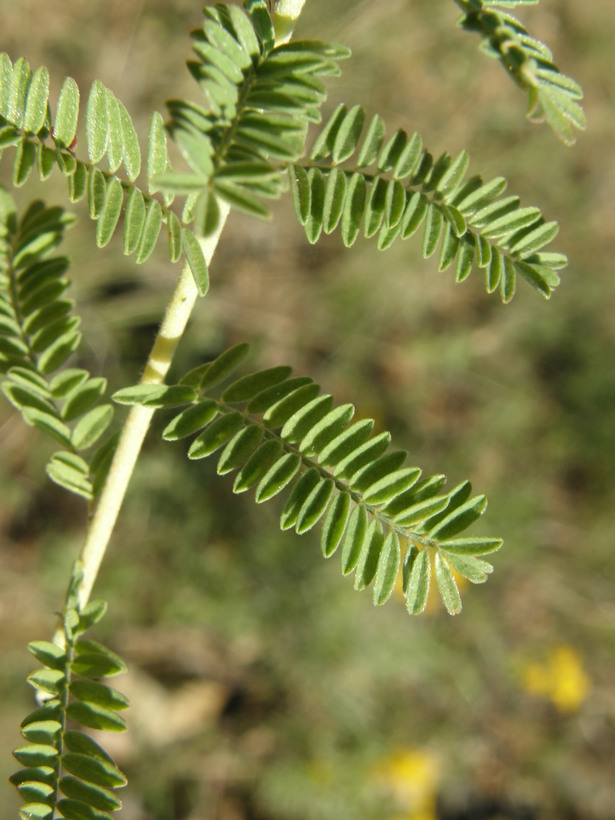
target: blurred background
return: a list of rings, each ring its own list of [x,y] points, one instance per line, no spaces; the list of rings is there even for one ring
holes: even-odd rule
[[[309,0],[297,33],[346,43],[354,51],[341,79],[330,82],[329,110],[340,100],[381,113],[390,128],[417,129],[432,152],[469,150],[473,173],[507,176],[510,190],[561,223],[554,248],[570,255],[561,286],[549,304],[522,281],[514,302],[504,308],[476,272],[461,286],[420,256],[420,241],[408,240],[381,254],[366,240],[346,252],[337,234],[309,247],[284,198],[270,224],[232,215],[211,269],[212,288],[197,310],[178,354],[176,375],[242,340],[254,343],[253,368],[285,363],[315,378],[338,402],[355,402],[358,417],[373,416],[427,473],[446,472],[450,486],[468,477],[491,501],[479,531],[506,539],[487,585],[462,589],[463,613],[452,619],[434,599],[422,617],[409,619],[400,595],[379,610],[340,575],[337,557],[323,562],[315,533],[299,537],[278,531],[279,504],[257,507],[248,496],[236,496],[208,462],[187,463],[182,447],[161,442],[162,414],[148,440],[95,591],[111,608],[94,635],[124,656],[131,672],[116,683],[130,698],[129,731],[106,744],[130,779],[121,816],[127,820],[422,820],[476,818],[614,818],[615,812],[615,574],[613,505],[615,420],[615,282],[612,273],[615,208],[613,26],[610,0],[546,0],[520,14],[531,32],[549,44],[561,69],[584,85],[589,129],[568,149],[546,128],[524,120],[525,100],[497,64],[476,51],[478,39],[457,29],[454,2]],[[85,506],[46,480],[43,469],[54,445],[26,427],[3,400],[0,411],[0,781],[16,768],[9,751],[19,744],[18,722],[33,706],[25,676],[34,667],[25,644],[51,635],[85,525]],[[198,0],[0,0],[1,48],[51,70],[53,100],[66,73],[76,78],[83,95],[97,77],[122,98],[145,140],[150,112],[172,96],[199,97],[183,63],[190,51],[188,31],[201,23]],[[96,252],[93,226],[82,205],[66,243],[85,334],[80,361],[115,388],[137,381],[176,273],[162,249],[142,268],[122,255],[120,239]],[[66,206],[64,180],[57,174],[43,186],[35,182],[15,194],[22,205],[35,197]],[[19,799],[4,785],[0,817],[14,818]],[[10,179],[10,156],[0,163],[0,179]]]

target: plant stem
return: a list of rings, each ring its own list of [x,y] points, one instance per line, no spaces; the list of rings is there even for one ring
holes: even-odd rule
[[[87,534],[79,559],[83,567],[83,578],[79,588],[78,601],[79,608],[83,608],[88,600],[108,544],[155,409],[134,405],[129,412],[105,483],[89,523]],[[139,384],[159,384],[163,383],[198,296],[197,290],[190,270],[186,263],[180,275],[174,292],[168,305]],[[221,218],[216,233],[200,242],[208,265],[212,258],[229,211],[227,206],[221,204]]]
[[[79,558],[83,568],[83,577],[78,592],[78,607],[83,608],[88,601],[121,507],[145,437],[155,409],[134,405],[129,412],[105,483],[89,523],[86,539]],[[185,329],[198,295],[189,266],[185,265],[181,273],[156,338],[139,384],[163,384],[176,349]],[[306,0],[278,0],[273,18],[276,29],[276,42],[280,43],[289,40],[294,25],[300,15]],[[221,203],[220,222],[214,234],[201,242],[207,266],[211,261],[230,209],[226,204]]]
[[[290,38],[295,24],[300,15],[306,0],[277,0],[274,4],[273,20],[276,36],[276,43],[280,43],[287,42]]]

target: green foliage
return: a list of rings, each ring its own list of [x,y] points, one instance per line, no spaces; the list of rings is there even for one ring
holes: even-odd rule
[[[202,94],[201,104],[179,98],[167,102],[169,121],[153,112],[144,152],[127,109],[111,90],[95,79],[83,107],[75,80],[65,77],[52,115],[48,69],[0,54],[0,155],[13,148],[12,182],[15,187],[26,185],[35,167],[42,182],[57,168],[67,181],[70,202],[85,200],[100,248],[110,243],[122,224],[123,251],[140,265],[149,259],[165,227],[170,261],[184,260],[202,297],[211,286],[204,248],[210,237],[214,246],[228,207],[258,218],[270,218],[267,203],[290,187],[295,211],[310,244],[339,228],[344,245],[375,236],[381,251],[421,230],[423,257],[437,256],[440,271],[454,265],[456,281],[465,281],[474,266],[485,271],[487,292],[498,291],[505,304],[513,298],[520,275],[548,299],[557,284],[566,256],[544,250],[559,228],[535,207],[522,207],[517,196],[503,196],[506,180],[467,176],[468,154],[431,156],[419,135],[400,129],[387,138],[383,119],[377,114],[368,122],[364,108],[340,104],[320,129],[306,158],[309,128],[320,123],[327,78],[338,76],[348,48],[315,40],[280,41],[265,0],[245,0],[243,8],[219,3],[204,9],[202,26],[192,33],[193,58],[187,65]],[[448,613],[457,614],[462,605],[455,575],[482,584],[494,568],[483,557],[501,548],[501,539],[463,533],[483,515],[488,502],[465,481],[445,492],[445,475],[422,476],[421,468],[406,465],[407,451],[390,449],[390,433],[374,433],[373,419],[353,421],[354,405],[338,405],[309,377],[295,377],[285,364],[232,379],[249,349],[243,342],[169,385],[144,383],[116,391],[115,402],[157,410],[178,409],[162,432],[168,442],[192,437],[188,459],[200,460],[217,453],[217,474],[235,473],[233,492],[253,491],[257,505],[286,493],[279,526],[302,535],[321,523],[321,550],[326,559],[339,550],[342,575],[353,574],[356,591],[371,586],[374,605],[386,603],[399,580],[410,615],[424,611],[433,578]],[[0,369],[3,393],[27,422],[59,441],[63,448],[52,455],[46,470],[52,481],[92,502],[113,483],[105,484],[117,438],[100,443],[113,418],[113,406],[102,402],[107,380],[66,364],[81,344],[80,322],[68,297],[67,259],[52,255],[73,219],[61,209],[33,201],[20,218],[12,198],[0,188]],[[21,817],[104,818],[121,806],[113,791],[126,781],[109,756],[81,730],[68,730],[68,719],[87,729],[121,730],[126,699],[101,681],[124,670],[115,654],[81,635],[105,613],[100,601],[79,607],[86,572],[77,561],[63,610],[61,645],[38,641],[29,647],[44,668],[28,677],[43,704],[24,721],[21,730],[28,743],[14,753],[25,768],[12,779],[26,801]],[[457,0],[463,10],[462,27],[480,32],[488,50],[529,94],[531,117],[543,117],[567,143],[573,140],[572,126],[584,127],[580,87],[556,69],[549,51],[505,10],[532,0]],[[172,170],[166,140],[175,141],[188,170]],[[85,109],[86,157],[77,156],[80,107]],[[185,198],[180,212],[172,210],[177,196]],[[177,341],[160,335],[159,348]],[[147,185],[138,186],[143,163]]]
[[[329,234],[339,227],[345,246],[351,246],[360,234],[368,238],[377,235],[378,248],[385,250],[398,238],[407,239],[423,227],[422,251],[425,258],[432,256],[440,245],[438,268],[441,272],[455,263],[456,282],[466,280],[474,265],[485,270],[486,288],[489,293],[499,290],[503,302],[509,302],[515,294],[517,276],[521,276],[548,299],[560,280],[556,271],[567,263],[564,255],[540,250],[554,238],[558,230],[557,222],[545,222],[538,207],[520,207],[519,197],[502,197],[507,182],[500,176],[486,183],[477,174],[467,179],[468,155],[463,150],[454,159],[446,152],[435,161],[416,132],[410,136],[401,128],[386,141],[383,119],[374,115],[361,140],[366,117],[365,112],[359,105],[349,108],[341,103],[323,127],[312,148],[309,165],[294,163],[289,171],[295,211],[311,243],[315,243],[323,232]],[[344,162],[351,162],[348,168],[339,168]]]
[[[114,791],[126,785],[126,778],[110,757],[83,729],[122,732],[126,727],[120,712],[129,707],[126,698],[115,689],[100,681],[126,671],[123,661],[114,653],[99,643],[82,636],[105,615],[106,605],[103,601],[92,601],[80,611],[77,605],[77,591],[81,578],[81,567],[76,563],[61,619],[63,645],[40,640],[30,643],[29,650],[43,667],[28,676],[28,682],[35,689],[40,706],[27,716],[21,725],[21,733],[28,744],[15,749],[13,754],[23,767],[10,778],[25,802],[20,811],[20,818],[53,819],[56,811],[67,819],[88,818],[103,820],[122,806]],[[69,722],[80,728],[69,728]]]
[[[518,6],[535,5],[539,0],[454,0],[464,13],[457,24],[466,30],[477,32],[481,38],[481,49],[491,57],[498,59],[509,75],[528,95],[528,118],[535,122],[545,121],[565,144],[574,144],[575,138],[573,128],[582,129],[586,128],[586,118],[579,101],[583,96],[583,91],[576,81],[562,73],[554,63],[552,52],[543,42],[531,36],[521,22],[506,10]]]
[[[100,444],[113,419],[113,405],[100,402],[106,390],[106,379],[92,376],[83,368],[66,367],[67,360],[78,350],[81,341],[80,320],[74,313],[74,302],[65,296],[70,283],[66,276],[69,265],[67,257],[51,255],[62,239],[65,230],[75,218],[58,207],[47,207],[40,201],[33,202],[19,220],[13,201],[6,192],[0,190],[0,372],[2,391],[10,403],[18,409],[26,423],[41,430],[61,444],[65,448],[52,455],[46,469],[49,476],[55,483],[89,500],[97,493],[104,481],[113,451],[114,438]]]
[[[208,391],[231,376],[246,354],[245,344],[225,351],[219,358],[183,378],[186,383],[166,387],[142,385],[117,391],[113,398],[120,403],[168,408],[188,405],[165,426],[163,439],[176,441],[197,434],[188,448],[188,458],[198,461],[220,451],[216,471],[222,475],[237,471],[232,490],[238,494],[253,489],[258,504],[289,491],[280,518],[280,528],[304,534],[322,520],[321,549],[326,558],[341,547],[341,568],[344,575],[355,572],[355,589],[363,589],[373,582],[373,603],[380,606],[390,597],[403,562],[403,589],[409,613],[421,613],[426,605],[432,568],[445,607],[453,615],[462,609],[452,569],[473,583],[483,583],[493,567],[480,557],[501,547],[501,539],[480,537],[456,537],[482,515],[487,505],[484,495],[471,497],[471,484],[466,481],[446,493],[440,493],[446,478],[441,475],[422,478],[420,468],[404,466],[406,451],[389,451],[390,433],[372,434],[374,422],[368,418],[351,424],[355,408],[350,404],[334,407],[332,396],[320,394],[320,387],[308,377],[291,377],[290,367],[276,367],[243,376],[226,387],[215,400]]]

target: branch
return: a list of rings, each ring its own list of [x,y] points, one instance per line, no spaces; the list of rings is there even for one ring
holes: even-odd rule
[[[83,567],[83,576],[78,593],[79,609],[83,608],[88,600],[109,541],[131,477],[154,412],[153,408],[134,406],[129,413],[103,489],[90,522],[80,557]],[[139,384],[162,384],[170,367],[175,351],[185,329],[195,303],[199,295],[189,265],[185,264],[159,330]],[[221,216],[216,232],[206,239],[201,240],[201,247],[208,266],[213,257],[229,211],[228,206],[221,205]]]

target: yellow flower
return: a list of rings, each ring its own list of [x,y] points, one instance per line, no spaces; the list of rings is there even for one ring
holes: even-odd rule
[[[407,748],[399,748],[379,763],[374,772],[377,780],[391,792],[402,813],[391,816],[390,820],[437,820],[436,801],[439,776],[439,763],[433,755],[423,750]]]
[[[561,645],[547,652],[545,660],[541,662],[528,663],[523,670],[523,686],[525,690],[533,694],[549,698],[561,713],[571,713],[577,710],[586,698],[592,683],[583,668],[581,657],[571,646]]]

